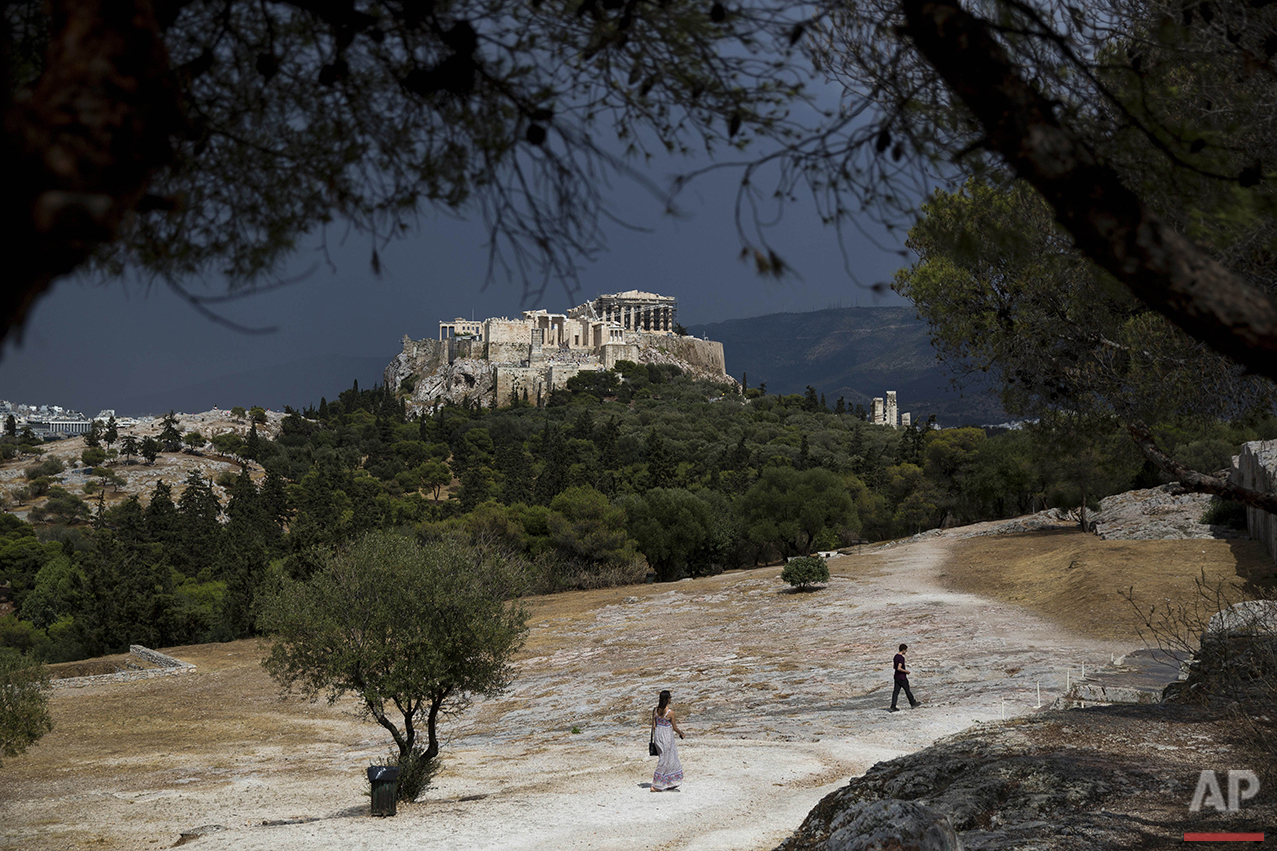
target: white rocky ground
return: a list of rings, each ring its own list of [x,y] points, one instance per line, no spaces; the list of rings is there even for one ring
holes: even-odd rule
[[[174,497],[181,491],[180,485],[192,470],[199,470],[214,480],[222,472],[238,473],[240,466],[235,459],[222,457],[206,447],[198,454],[184,451],[160,454],[153,465],[147,465],[141,457],[134,457],[129,464],[121,456],[111,462],[111,469],[126,482],[119,487],[118,494],[142,494],[145,502],[157,482],[163,480],[175,487]],[[56,484],[89,502],[94,498],[85,494],[84,486],[95,478],[79,459],[86,446],[83,437],[73,437],[42,445],[45,457],[58,457],[67,469],[54,477]],[[177,414],[180,432],[184,435],[191,431],[198,431],[206,438],[232,431],[246,437],[251,427],[247,419],[231,417],[230,412],[215,409],[201,413]],[[15,498],[16,492],[27,484],[24,471],[42,459],[29,457],[9,461],[0,467],[0,501],[10,513],[25,518],[32,504]],[[120,430],[120,438],[129,433],[139,438],[159,435],[161,428],[159,417]],[[269,410],[266,423],[258,427],[262,437],[275,437],[284,414]],[[220,487],[214,486],[225,502],[226,494]],[[114,497],[117,491],[108,485],[108,496]]]
[[[249,745],[199,776],[173,771],[157,787],[83,789],[73,798],[0,809],[0,841],[21,844],[30,829],[58,830],[91,811],[106,830],[151,847],[212,824],[193,844],[200,849],[378,849],[749,849],[771,849],[796,828],[820,797],[878,761],[914,751],[966,727],[1034,711],[1040,686],[1044,706],[1063,690],[1067,670],[1096,670],[1131,648],[1074,636],[1013,606],[941,589],[937,576],[952,537],[937,537],[832,560],[833,581],[822,591],[791,594],[772,567],[668,585],[600,591],[589,610],[562,608],[553,596],[537,602],[533,630],[512,692],[446,723],[445,770],[419,802],[386,819],[368,818],[362,770],[387,750],[376,727],[350,720],[318,726],[311,752],[283,754],[268,741]],[[672,688],[688,737],[680,746],[687,779],[680,791],[654,794],[646,789],[655,761],[646,756],[646,712],[660,688]],[[888,713],[890,658],[899,642],[909,642],[919,709]],[[314,769],[299,774],[297,759]]]

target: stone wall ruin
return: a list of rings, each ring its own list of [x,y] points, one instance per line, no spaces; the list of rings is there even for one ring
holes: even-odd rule
[[[50,686],[55,689],[72,688],[80,688],[92,685],[126,682],[193,673],[197,670],[194,665],[140,645],[130,645],[130,655],[153,667],[119,671],[115,673],[55,679],[50,680]]]
[[[1232,482],[1248,489],[1270,493],[1277,492],[1277,440],[1249,442],[1243,445],[1239,454],[1235,459],[1230,478]],[[1252,506],[1246,506],[1247,531],[1251,538],[1262,542],[1272,559],[1277,563],[1277,516]]]
[[[407,407],[410,412],[430,410],[445,402],[500,406],[525,398],[533,404],[580,372],[612,369],[622,359],[641,363],[674,364],[693,376],[734,384],[726,371],[722,343],[673,334],[677,316],[677,302],[675,298],[636,290],[602,296],[559,314],[540,309],[523,311],[519,318],[496,317],[480,320],[457,319],[439,322],[438,340],[413,341],[405,334],[402,351],[385,369],[385,386],[408,393]]]
[[[896,391],[887,391],[885,397],[874,397],[872,401],[872,407],[870,419],[870,423],[876,425],[887,425],[893,428],[903,427],[908,428],[911,424],[911,413],[899,413]]]

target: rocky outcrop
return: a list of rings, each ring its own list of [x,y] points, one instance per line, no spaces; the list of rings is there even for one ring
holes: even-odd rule
[[[1258,756],[1237,740],[1231,720],[1192,706],[1158,705],[1110,707],[1045,712],[1014,723],[981,725],[912,754],[879,764],[825,797],[777,851],[827,851],[831,849],[965,849],[969,851],[1096,851],[1114,848],[1159,848],[1179,846],[1185,830],[1204,829],[1206,815],[1187,812],[1201,767],[1226,764],[1238,768],[1260,768]],[[1273,804],[1244,813],[1248,823],[1258,825],[1272,819]]]
[[[626,339],[632,339],[638,344],[639,362],[646,364],[670,364],[678,366],[684,373],[693,377],[724,383],[739,384],[726,373],[723,346],[719,342],[687,336],[669,335],[631,334]]]
[[[1200,648],[1188,666],[1186,681],[1168,688],[1168,694],[1176,699],[1212,703],[1252,705],[1266,712],[1271,708],[1272,699],[1277,690],[1277,600],[1251,600],[1235,604],[1213,615],[1202,636]]]
[[[897,851],[961,851],[962,846],[948,818],[936,810],[918,803],[895,800],[883,800],[852,806],[838,815],[830,826],[831,834],[825,846],[826,851],[883,851],[888,848]]]
[[[408,407],[410,412],[425,409],[429,410],[441,403],[448,402],[458,405],[467,404],[487,407],[492,405],[496,365],[489,361],[478,358],[460,358],[449,364],[445,364],[433,371],[416,377],[410,396]]]
[[[405,394],[408,413],[427,412],[444,403],[469,404],[487,407],[506,403],[520,390],[532,400],[564,385],[569,378],[583,371],[608,367],[594,351],[507,343],[485,343],[473,338],[457,338],[448,341],[411,339],[404,335],[401,351],[384,370],[385,386]],[[642,364],[675,364],[685,375],[733,385],[737,382],[725,373],[721,343],[676,335],[626,332],[623,359],[634,357]]]
[[[393,392],[402,389],[405,381],[416,382],[419,377],[430,375],[447,365],[449,355],[447,341],[427,339],[413,341],[406,333],[402,339],[402,350],[392,360],[384,372],[385,386]]]
[[[1131,491],[1107,497],[1100,501],[1100,511],[1087,517],[1096,535],[1107,540],[1152,540],[1234,538],[1241,537],[1240,533],[1226,526],[1212,526],[1202,523],[1201,519],[1209,507],[1212,499],[1209,494],[1193,493],[1176,493],[1178,485],[1170,484],[1154,488]]]

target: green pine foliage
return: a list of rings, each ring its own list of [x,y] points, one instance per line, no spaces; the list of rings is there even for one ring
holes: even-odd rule
[[[322,569],[329,555],[374,530],[402,530],[424,543],[495,548],[518,557],[524,590],[537,592],[703,576],[835,548],[854,539],[884,540],[951,523],[1010,517],[1159,482],[1111,426],[1063,438],[1049,423],[1008,431],[972,428],[938,430],[921,412],[909,430],[874,426],[846,402],[830,411],[815,392],[779,397],[757,388],[750,397],[664,368],[622,362],[612,374],[574,382],[542,407],[520,403],[496,410],[445,405],[420,417],[408,417],[401,397],[380,387],[350,389],[308,410],[287,409],[274,440],[263,429],[236,448],[242,467],[214,484],[198,474],[109,508],[91,506],[61,487],[51,466],[25,485],[35,525],[0,514],[0,586],[6,585],[15,610],[0,621],[0,644],[51,662],[115,652],[137,642],[161,647],[257,635],[261,596],[283,580],[305,581]],[[1159,441],[1181,461],[1211,469],[1246,440],[1277,437],[1277,421],[1253,416],[1241,424],[1177,418],[1157,425]]]
[[[804,556],[790,559],[782,570],[782,580],[800,590],[807,590],[818,584],[828,583],[830,579],[829,569],[825,559],[819,556]]]

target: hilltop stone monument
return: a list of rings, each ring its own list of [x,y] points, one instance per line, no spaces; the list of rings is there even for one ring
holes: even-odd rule
[[[677,318],[677,300],[673,297],[634,290],[601,296],[558,314],[542,309],[524,310],[518,318],[497,317],[480,320],[454,319],[439,322],[438,339],[413,340],[405,334],[402,351],[385,370],[385,381],[393,389],[410,389],[409,410],[430,409],[445,399],[499,407],[517,399],[539,400],[581,372],[608,370],[624,359],[638,363],[670,363],[695,376],[726,383],[736,383],[726,372],[722,343],[673,334]]]

